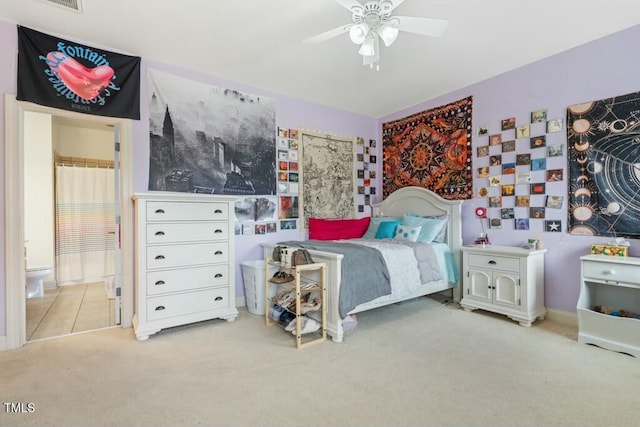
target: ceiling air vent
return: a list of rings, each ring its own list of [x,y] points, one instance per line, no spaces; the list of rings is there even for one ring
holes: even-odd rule
[[[82,13],[82,7],[81,0],[40,0],[49,4],[71,11],[78,13]]]

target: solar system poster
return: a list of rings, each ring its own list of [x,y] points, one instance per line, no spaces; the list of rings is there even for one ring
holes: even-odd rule
[[[603,236],[634,238],[640,238],[640,91],[597,101],[588,102],[570,106],[567,111],[567,135],[569,183],[569,210],[568,214],[569,232],[574,235]]]
[[[90,47],[39,32],[22,26],[18,26],[18,60],[17,99],[55,108],[102,116],[135,119],[140,119],[140,57],[122,55]]]

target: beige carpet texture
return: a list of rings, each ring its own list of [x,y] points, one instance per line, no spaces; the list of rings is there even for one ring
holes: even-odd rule
[[[447,426],[640,426],[640,359],[576,342],[576,328],[546,320],[536,322],[528,329],[505,317],[480,311],[468,312],[427,297],[358,314],[358,328],[340,344],[328,341],[296,350],[293,336],[278,326],[266,327],[263,319],[242,309],[235,323],[217,320],[162,331],[145,342],[136,341],[132,329],[114,328],[26,344],[23,348],[0,353],[0,426]]]

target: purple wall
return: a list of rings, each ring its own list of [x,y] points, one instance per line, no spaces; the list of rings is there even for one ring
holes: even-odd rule
[[[548,118],[566,118],[567,107],[579,103],[640,91],[640,56],[628,54],[640,37],[640,25],[612,35],[481,82],[438,98],[379,119],[378,125],[380,141],[382,123],[451,102],[470,95],[474,97],[473,125],[474,129],[473,145],[474,191],[483,186],[488,186],[487,178],[475,178],[477,167],[488,166],[488,157],[476,158],[476,146],[487,145],[487,137],[476,137],[478,125],[488,125],[489,134],[500,133],[500,120],[516,116],[516,125],[529,124],[531,112],[543,108],[548,109]],[[563,233],[541,233],[547,251],[545,262],[545,303],[548,308],[574,313],[579,293],[579,257],[588,253],[591,244],[609,242],[609,238],[574,236]],[[493,244],[508,245],[522,245],[542,231],[542,220],[531,220],[531,231],[515,231],[512,225],[504,225],[502,229],[487,231]],[[473,214],[475,206],[488,206],[487,198],[476,198],[463,203],[463,241],[469,245],[481,231],[480,221]],[[547,133],[547,145],[565,144],[565,157],[547,158],[548,168],[567,168],[566,149],[566,132]],[[562,219],[565,232],[567,224],[567,198],[561,210],[547,209],[547,219]],[[567,195],[567,175],[562,183],[547,183],[547,194]],[[527,141],[517,139],[516,152],[532,152],[532,158],[546,156],[530,149]],[[630,255],[640,256],[640,241],[631,239]],[[531,137],[545,132],[542,127],[532,125]],[[541,172],[531,172],[536,181],[545,181]],[[497,147],[490,147],[491,154],[499,152]],[[504,131],[505,137],[514,134]]]
[[[148,160],[148,136],[147,71],[150,67],[213,85],[274,98],[276,102],[276,124],[281,127],[310,129],[340,135],[358,136],[379,141],[375,154],[381,158],[381,123],[450,102],[469,95],[474,95],[474,133],[476,125],[488,125],[491,133],[497,132],[501,119],[515,116],[519,124],[528,123],[530,111],[547,107],[550,118],[564,117],[567,106],[584,101],[595,100],[639,90],[637,76],[640,69],[640,56],[627,54],[634,48],[634,41],[640,40],[640,25],[572,50],[379,119],[354,114],[318,105],[199,73],[143,59],[141,73],[141,120],[133,124],[134,191],[141,192],[147,190]],[[549,251],[546,260],[546,303],[549,308],[574,312],[579,288],[579,270],[578,257],[587,252],[590,243],[608,241],[603,239],[572,236],[562,233],[544,233],[543,238]],[[0,93],[16,94],[17,35],[16,25],[0,21],[0,70]],[[237,252],[236,289],[238,296],[243,294],[242,276],[239,266],[243,261],[261,258],[260,243],[303,238],[302,233],[289,231],[260,236],[237,236]],[[465,243],[470,243],[480,231],[479,221],[473,216],[473,207],[486,205],[486,201],[477,199],[465,202],[463,206],[463,235]],[[495,244],[519,244],[535,233],[535,228],[529,233],[523,231],[515,232],[506,228],[502,230],[490,230],[490,236]],[[0,228],[0,275],[0,336],[5,335],[4,228]],[[0,219],[4,222],[4,171],[1,175]],[[640,243],[632,241],[631,254],[640,256]],[[567,143],[563,133],[553,135],[553,143]],[[566,158],[556,158],[559,167],[566,167]],[[4,120],[0,120],[0,138],[4,139]],[[0,168],[4,169],[4,151],[0,150]],[[566,224],[566,206],[558,214]],[[485,159],[474,159],[474,167],[482,166]],[[4,101],[0,105],[0,116],[4,117]],[[483,144],[475,137],[474,146]],[[378,177],[382,165],[378,162]]]

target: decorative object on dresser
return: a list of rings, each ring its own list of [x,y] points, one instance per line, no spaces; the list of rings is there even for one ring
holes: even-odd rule
[[[474,246],[462,246],[463,260],[463,296],[460,304],[467,311],[481,309],[503,314],[518,322],[523,326],[529,326],[537,319],[543,320],[547,312],[544,303],[544,256],[547,250],[532,250],[516,247],[491,245],[486,247]]]
[[[640,258],[602,255],[586,255],[581,257],[581,277],[580,294],[577,305],[578,325],[578,342],[596,345],[603,348],[640,357]]]
[[[136,303],[133,324],[137,339],[141,341],[166,328],[217,318],[234,321],[238,314],[235,304],[235,234],[232,214],[236,197],[186,193],[157,192],[134,194],[135,220],[135,289]]]

